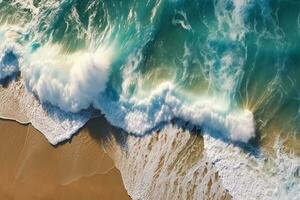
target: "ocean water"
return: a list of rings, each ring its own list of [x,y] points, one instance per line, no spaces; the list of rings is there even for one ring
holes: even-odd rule
[[[237,199],[246,196],[241,196],[243,187],[252,184],[244,166],[252,160],[258,166],[256,172],[262,181],[257,181],[257,187],[269,187],[265,177],[273,176],[278,186],[276,191],[262,192],[257,196],[250,195],[255,190],[248,190],[247,199],[285,198],[290,199],[299,199],[300,178],[300,164],[297,156],[300,152],[299,142],[300,46],[300,2],[293,0],[135,0],[128,1],[101,0],[0,0],[0,82],[5,85],[16,78],[25,89],[28,96],[39,105],[39,114],[34,114],[28,109],[30,122],[44,134],[53,145],[67,138],[86,123],[95,111],[100,111],[111,124],[122,129],[133,137],[143,137],[159,130],[171,123],[190,130],[196,128],[206,139],[208,157],[214,161],[226,189]],[[232,164],[241,161],[239,174],[246,176],[238,182],[240,186],[234,185],[236,176],[228,176],[234,172]],[[52,123],[39,123],[39,116],[48,117]],[[290,165],[282,167],[280,159],[281,153]],[[270,167],[274,173],[269,174],[266,165]],[[216,154],[215,146],[223,150]],[[271,165],[263,160],[275,160]],[[238,160],[231,158],[232,154],[237,155]],[[283,177],[290,177],[286,181]]]

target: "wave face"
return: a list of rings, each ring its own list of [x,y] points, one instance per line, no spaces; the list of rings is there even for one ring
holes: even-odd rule
[[[165,124],[174,120],[200,128],[214,138],[220,139],[224,142],[250,147],[246,143],[250,142],[251,149],[258,144],[266,149],[274,146],[276,135],[283,136],[292,150],[299,153],[299,139],[300,49],[300,2],[289,0],[285,1],[275,0],[143,0],[104,1],[82,0],[0,0],[0,84],[4,83],[20,74],[20,80],[29,94],[37,98],[42,106],[38,109],[49,108],[56,111],[50,117],[55,125],[66,121],[66,126],[53,130],[50,125],[39,123],[39,127],[53,145],[60,142],[75,132],[71,124],[76,124],[76,130],[83,126],[94,110],[100,110],[111,124],[118,127],[135,136],[142,136],[160,129]],[[40,111],[44,116],[53,111]],[[82,120],[80,116],[82,112],[86,113]],[[51,136],[55,131],[58,136]],[[29,115],[34,118],[34,114]]]

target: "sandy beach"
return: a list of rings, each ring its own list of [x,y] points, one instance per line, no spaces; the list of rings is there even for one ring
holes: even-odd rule
[[[45,137],[30,125],[21,125],[16,122],[5,120],[0,120],[0,136],[1,140],[0,149],[0,199],[4,199],[8,200],[12,199],[33,200],[37,199],[50,200],[70,199],[74,200],[79,199],[97,200],[102,199],[130,199],[124,187],[120,173],[109,156],[103,150],[101,143],[91,133],[92,128],[88,129],[89,125],[72,138],[73,139],[55,147],[49,144]]]

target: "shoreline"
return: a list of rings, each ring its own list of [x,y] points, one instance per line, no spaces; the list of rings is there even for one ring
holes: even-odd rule
[[[13,174],[13,177],[5,177],[5,170],[0,168],[0,179],[5,180],[2,184],[8,182],[10,186],[0,185],[0,195],[21,193],[22,199],[47,199],[53,197],[60,199],[99,199],[99,194],[102,199],[130,199],[129,194],[135,199],[155,199],[159,197],[169,196],[171,199],[183,195],[194,195],[202,193],[206,198],[227,199],[250,196],[253,192],[251,187],[244,192],[240,193],[250,182],[253,177],[259,178],[255,182],[267,191],[274,188],[268,183],[269,179],[261,178],[261,174],[256,174],[256,167],[264,170],[272,165],[277,171],[284,166],[275,164],[282,158],[292,166],[278,174],[278,178],[289,176],[297,166],[296,161],[279,152],[277,161],[265,156],[265,160],[251,156],[252,164],[248,162],[248,154],[241,153],[239,148],[211,137],[207,134],[201,135],[175,126],[171,124],[159,132],[143,137],[134,137],[111,125],[103,116],[89,120],[83,128],[69,139],[56,145],[51,145],[44,135],[31,125],[22,125],[17,122],[9,120],[0,120],[0,130],[3,130],[2,125],[9,125],[7,134],[0,132],[0,137],[4,137],[3,141],[4,145],[0,145],[0,160],[9,159],[15,150],[20,153],[15,158],[15,162],[9,162],[6,171],[13,165],[14,170],[7,174]],[[33,196],[25,189],[29,181],[29,191],[38,187],[42,187],[42,197]],[[237,181],[237,176],[248,174],[252,175],[244,177],[241,181]],[[239,168],[229,167],[238,162],[242,163]],[[265,192],[261,189],[257,196],[263,197]],[[6,199],[20,199],[9,196],[2,196]],[[59,193],[70,196],[51,196]],[[239,155],[238,161],[231,155]],[[14,134],[22,130],[24,134]],[[91,181],[87,186],[81,186]],[[46,175],[42,172],[46,168]],[[266,175],[272,177],[272,174],[268,173]],[[77,195],[73,195],[72,188]],[[266,159],[271,161],[266,164]],[[183,185],[186,191],[182,191]],[[96,195],[96,198],[88,195]],[[44,180],[50,184],[46,185]]]

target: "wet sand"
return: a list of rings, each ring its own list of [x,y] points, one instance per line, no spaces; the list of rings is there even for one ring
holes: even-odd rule
[[[164,127],[159,133],[155,133],[141,137],[136,137],[128,136],[119,141],[124,145],[115,145],[116,148],[112,150],[110,155],[114,160],[116,165],[122,174],[124,183],[128,192],[134,199],[149,200],[193,200],[228,200],[232,197],[224,187],[217,170],[209,160],[204,150],[204,142],[203,137],[196,132],[189,132],[169,124]],[[123,148],[117,149],[123,146]]]
[[[21,125],[16,122],[5,120],[0,120],[0,199],[45,200],[62,200],[66,200],[70,199],[74,200],[85,199],[91,200],[108,199],[112,200],[117,199],[130,199],[124,187],[120,172],[116,168],[110,157],[103,151],[101,137],[95,137],[97,131],[93,124],[89,124],[69,141],[55,147],[49,144],[45,137],[30,125]]]

